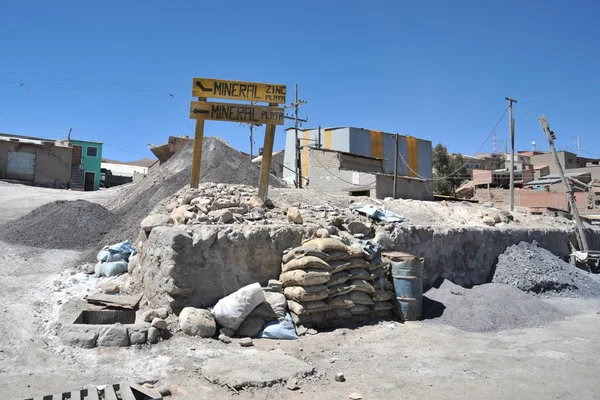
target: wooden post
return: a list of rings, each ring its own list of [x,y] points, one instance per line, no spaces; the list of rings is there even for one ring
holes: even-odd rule
[[[270,176],[270,170],[271,166],[274,142],[276,125],[272,124],[267,124],[266,127],[262,158],[260,172],[259,190],[258,195],[263,201],[266,201],[268,197],[268,192]],[[278,103],[270,103],[269,106],[278,106]]]
[[[198,188],[200,179],[201,160],[202,152],[203,138],[205,119],[196,119],[196,120],[193,151],[193,155],[190,188]],[[200,101],[206,101],[206,98],[200,97],[197,99]]]

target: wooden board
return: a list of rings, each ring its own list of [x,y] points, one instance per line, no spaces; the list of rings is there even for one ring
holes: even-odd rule
[[[190,118],[194,119],[226,121],[259,124],[264,124],[283,125],[284,121],[284,108],[280,107],[265,106],[225,103],[196,101],[192,101],[190,107]]]
[[[286,103],[286,85],[236,81],[205,78],[193,78],[192,97],[198,97],[213,98],[250,101],[275,103],[279,104]]]
[[[111,295],[96,293],[97,294],[92,294],[85,297],[88,303],[102,305],[110,307],[115,307],[127,309],[136,309],[141,299],[142,295]]]

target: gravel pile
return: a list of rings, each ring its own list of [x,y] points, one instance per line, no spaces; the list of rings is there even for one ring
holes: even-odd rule
[[[28,214],[14,221],[9,222],[0,228],[0,240],[11,243],[53,249],[70,249],[79,250],[94,246],[103,241],[105,236],[116,224],[116,216],[101,205],[82,200],[74,201],[58,201],[41,206]]]
[[[466,289],[445,280],[439,289],[433,288],[425,293],[423,313],[426,323],[448,325],[469,332],[492,332],[542,326],[563,318],[564,314],[540,298],[527,294],[513,286],[493,283],[476,286],[471,289]]]
[[[508,247],[504,253],[500,254],[492,282],[512,285],[524,291],[536,294],[545,297],[553,296],[576,297],[600,297],[600,279],[595,275],[580,269],[562,260],[547,250],[539,247],[535,241],[531,244],[524,242]]]

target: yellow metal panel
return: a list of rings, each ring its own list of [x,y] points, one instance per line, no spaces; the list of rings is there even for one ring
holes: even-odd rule
[[[224,80],[205,78],[193,78],[192,97],[214,98],[251,101],[277,103],[281,104],[286,102],[286,85]]]
[[[379,131],[374,131],[372,130],[370,131],[371,135],[371,156],[377,158],[383,158],[383,133]]]
[[[194,119],[211,120],[239,122],[257,124],[266,124],[283,125],[284,121],[284,108],[279,107],[226,103],[198,101],[192,101],[190,105],[190,118]]]
[[[406,140],[407,140],[408,165],[409,169],[408,172],[408,176],[415,177],[418,175],[418,166],[419,162],[418,155],[418,143],[417,139],[413,137],[407,136]]]
[[[331,149],[332,139],[332,129],[325,129],[324,148],[327,149]]]
[[[305,130],[303,133],[303,139],[301,145],[302,146],[301,161],[302,176],[306,178],[308,177],[309,157],[309,147],[310,141],[308,140],[310,137],[310,130]]]

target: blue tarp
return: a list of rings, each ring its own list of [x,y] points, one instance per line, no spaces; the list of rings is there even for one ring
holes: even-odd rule
[[[356,211],[371,218],[372,219],[387,222],[402,222],[406,219],[402,216],[393,212],[381,209],[371,205],[357,205],[351,208],[352,211]]]

